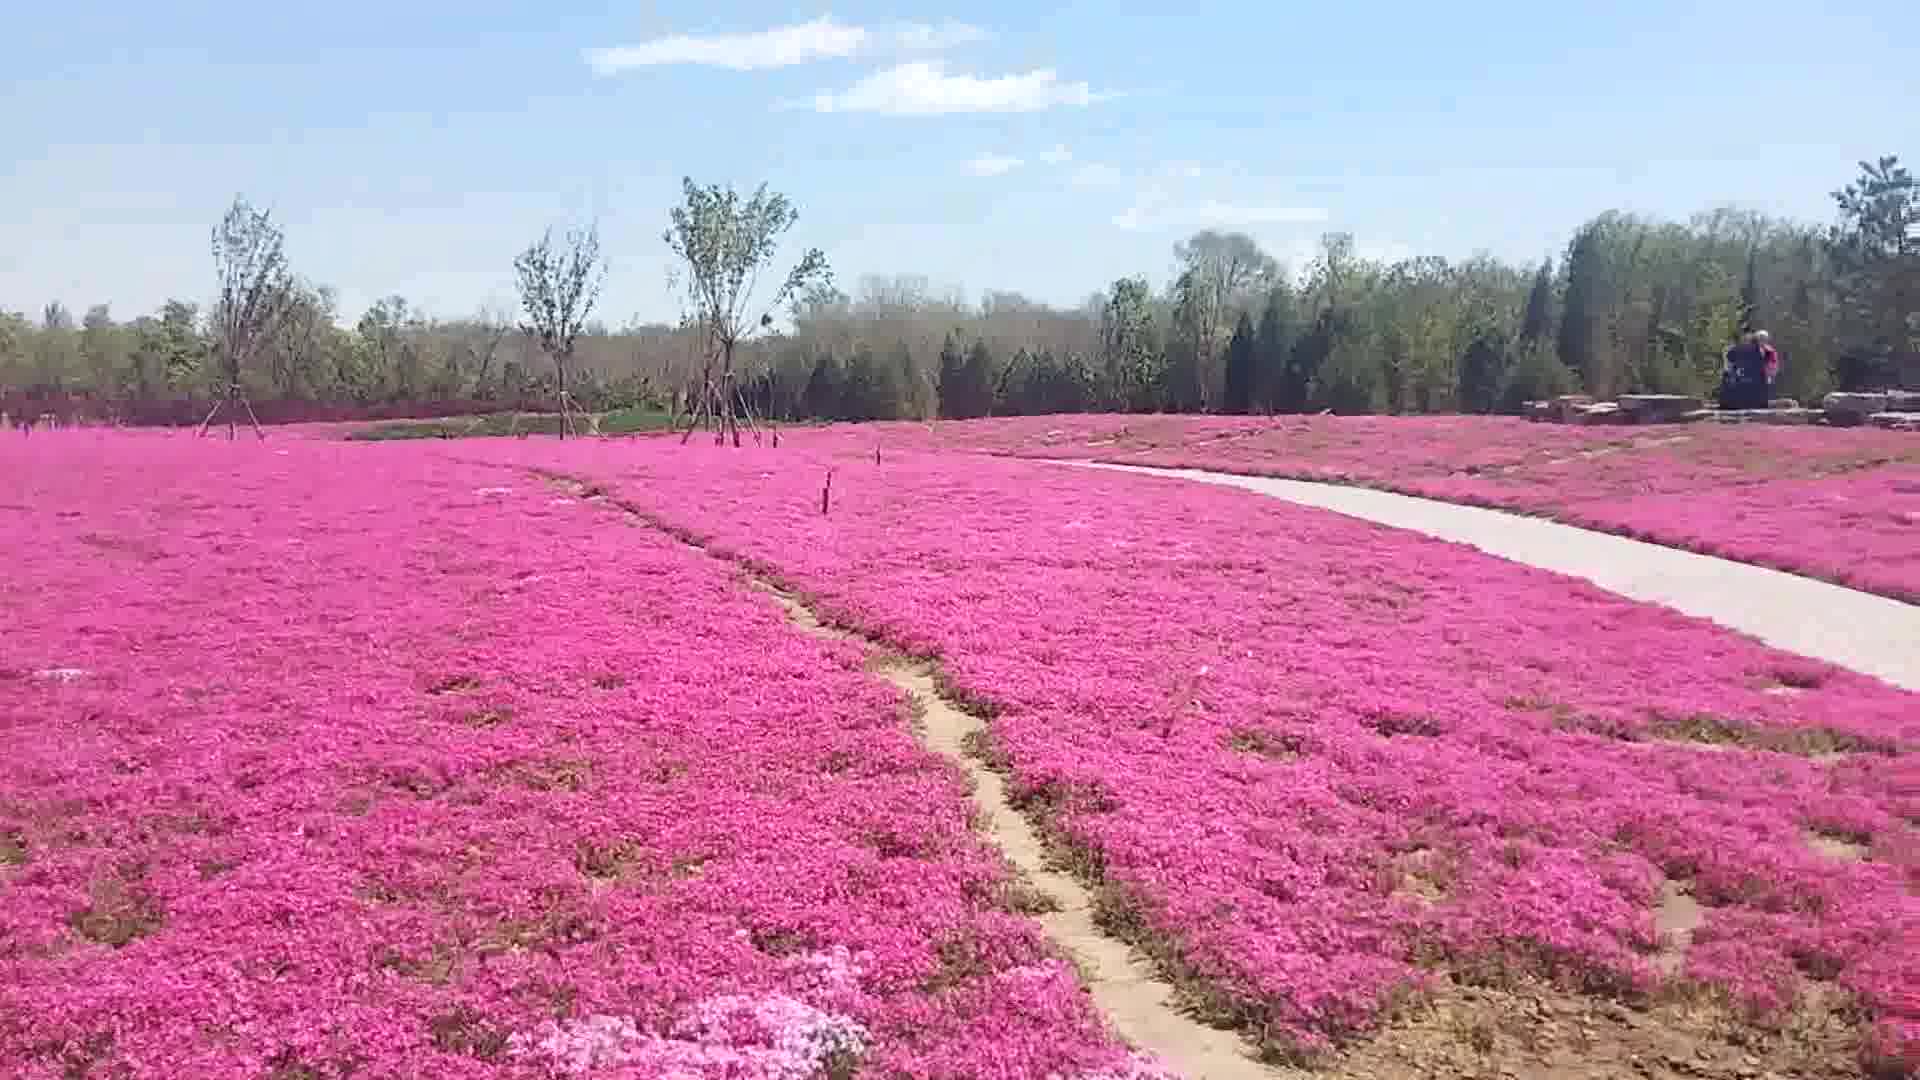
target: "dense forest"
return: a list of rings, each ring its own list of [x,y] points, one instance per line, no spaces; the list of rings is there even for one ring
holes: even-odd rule
[[[853,296],[821,282],[794,293],[785,329],[743,343],[736,361],[743,386],[763,416],[847,419],[949,417],[1082,411],[1381,412],[1513,412],[1525,400],[1578,389],[1604,396],[1632,390],[1711,394],[1727,343],[1745,328],[1768,328],[1785,359],[1778,393],[1810,400],[1830,389],[1920,382],[1920,189],[1893,157],[1862,164],[1859,177],[1835,193],[1832,223],[1794,223],[1736,210],[1709,211],[1680,224],[1609,211],[1578,227],[1560,257],[1527,267],[1480,255],[1460,262],[1425,256],[1384,265],[1358,256],[1349,235],[1328,234],[1309,266],[1283,268],[1244,234],[1203,230],[1174,248],[1177,277],[1162,291],[1142,277],[1121,277],[1076,309],[1053,308],[1011,293],[989,292],[978,302],[931,293],[923,277],[862,278]],[[264,420],[551,408],[558,394],[550,354],[504,310],[442,320],[389,296],[356,316],[340,311],[330,288],[295,280],[284,312],[238,374]],[[203,305],[172,299],[156,312],[120,322],[103,302],[78,315],[56,302],[32,315],[0,310],[0,402],[17,414],[45,410],[138,422],[191,421],[226,386]],[[566,388],[580,408],[684,408],[702,369],[702,337],[691,320],[682,326],[585,323],[572,350]]]

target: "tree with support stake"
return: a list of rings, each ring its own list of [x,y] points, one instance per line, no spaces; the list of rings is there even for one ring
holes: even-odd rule
[[[763,183],[745,200],[730,187],[702,186],[683,178],[684,203],[670,210],[670,227],[662,238],[684,265],[686,294],[705,352],[681,444],[703,425],[714,432],[717,444],[730,436],[735,447],[741,446],[740,422],[743,417],[758,443],[761,429],[733,368],[737,344],[772,324],[772,312],[810,284],[830,282],[832,276],[822,251],[808,248],[756,316],[753,296],[759,274],[772,264],[779,241],[797,220],[797,213],[786,196],[770,192]]]
[[[212,251],[219,287],[211,315],[214,342],[224,386],[198,430],[203,438],[217,415],[226,410],[230,441],[237,436],[237,416],[243,408],[257,436],[264,441],[265,433],[253,411],[240,374],[278,329],[292,301],[293,283],[283,249],[283,235],[266,211],[257,210],[238,196],[222,220],[212,231]]]
[[[517,287],[527,319],[519,325],[523,333],[534,339],[554,364],[561,417],[560,438],[578,434],[573,417],[574,403],[567,385],[567,370],[577,338],[589,317],[605,278],[605,265],[600,255],[597,227],[569,230],[557,249],[551,229],[515,259]]]

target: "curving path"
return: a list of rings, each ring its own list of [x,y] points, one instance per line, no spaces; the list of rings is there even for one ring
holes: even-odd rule
[[[1868,674],[1905,689],[1920,691],[1920,606],[1779,571],[1598,532],[1518,514],[1357,487],[1195,470],[1083,462],[1060,462],[1071,466],[1156,475],[1234,487],[1473,546],[1493,555],[1578,578],[1629,598],[1655,603],[1741,631],[1778,648]]]

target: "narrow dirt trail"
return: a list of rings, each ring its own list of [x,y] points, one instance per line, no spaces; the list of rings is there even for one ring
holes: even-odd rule
[[[908,698],[919,721],[915,733],[926,747],[949,761],[967,777],[987,836],[1029,886],[1047,897],[1053,910],[1032,916],[1048,937],[1073,962],[1096,1005],[1122,1039],[1156,1056],[1167,1068],[1190,1080],[1304,1080],[1317,1074],[1267,1065],[1256,1059],[1249,1043],[1236,1033],[1203,1025],[1177,1007],[1173,986],[1158,975],[1150,962],[1096,925],[1094,897],[1079,880],[1054,868],[1033,825],[1010,802],[1004,779],[968,752],[969,736],[985,731],[985,723],[942,694],[931,665],[892,654],[874,639],[823,624],[813,609],[763,576],[655,522],[650,515],[601,494],[590,495],[581,482],[540,471],[540,476],[624,513],[741,572],[748,586],[770,595],[798,630],[816,637],[850,643],[869,651],[869,671],[900,689]]]
[[[1101,469],[1228,486],[1469,545],[1499,557],[1583,579],[1618,595],[1665,606],[1750,635],[1772,646],[1868,674],[1905,689],[1920,690],[1920,606],[1789,573],[1580,528],[1530,516],[1357,487],[1195,470],[1099,463],[1060,462],[1071,467]]]
[[[1053,868],[1032,825],[1010,802],[1003,778],[968,753],[969,737],[986,730],[984,722],[956,706],[941,693],[929,665],[901,658],[885,658],[868,668],[907,694],[920,720],[922,743],[960,768],[971,781],[973,800],[982,813],[988,836],[1031,886],[1047,896],[1058,909],[1035,917],[1051,940],[1075,959],[1085,985],[1116,1031],[1190,1080],[1230,1080],[1234,1078],[1305,1077],[1312,1074],[1266,1066],[1250,1057],[1248,1044],[1235,1033],[1205,1026],[1183,1014],[1173,1003],[1173,988],[1127,945],[1104,933],[1094,921],[1094,898],[1078,880]],[[811,634],[880,650],[878,643],[822,624],[810,608],[762,579],[752,579],[752,584],[776,597],[793,624]]]

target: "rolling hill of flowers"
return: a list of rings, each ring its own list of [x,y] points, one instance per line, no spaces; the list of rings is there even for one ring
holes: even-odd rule
[[[879,426],[853,436],[847,428],[796,438],[873,438],[896,447],[957,448],[996,453],[1202,469],[1362,485],[1445,500],[1539,514],[1574,524],[1794,572],[1913,602],[1920,602],[1920,439],[1909,433],[1878,430],[1705,424],[1632,427],[1574,427],[1495,417],[1339,417],[1054,416]]]
[[[1175,481],[1068,470],[998,457],[889,451],[875,463],[870,429],[795,438],[781,451],[669,445],[495,444],[466,452],[595,478],[641,515],[803,592],[828,617],[941,663],[953,692],[992,717],[984,753],[1011,774],[1017,796],[1047,825],[1060,855],[1103,889],[1107,926],[1146,947],[1210,1017],[1239,1026],[1280,1054],[1313,1054],[1374,1032],[1403,1001],[1440,981],[1544,980],[1598,999],[1715,1001],[1762,1028],[1840,994],[1873,1025],[1868,1054],[1884,1066],[1920,1055],[1920,763],[1920,696],[1766,647],[1703,622],[1441,542],[1274,500]]]
[[[975,833],[961,776],[913,740],[898,693],[864,673],[855,649],[802,637],[725,566],[518,471],[458,463],[434,448],[69,432],[0,444],[0,1076],[23,1078],[670,1077],[1161,1076],[1109,1036],[1070,968],[1045,945],[1000,857]]]

